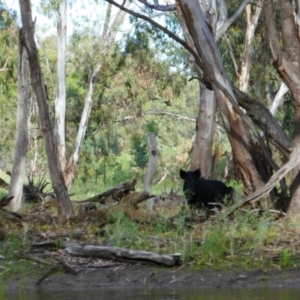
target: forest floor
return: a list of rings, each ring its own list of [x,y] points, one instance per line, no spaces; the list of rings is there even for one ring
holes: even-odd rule
[[[189,288],[193,289],[198,288],[239,288],[284,287],[300,287],[300,269],[263,271],[261,270],[250,271],[240,270],[194,270],[185,266],[174,268],[164,268],[141,265],[117,264],[114,263],[112,267],[97,269],[92,269],[88,268],[81,272],[77,275],[57,274],[50,276],[38,286],[35,283],[37,279],[30,277],[19,279],[16,278],[9,281],[6,286],[6,293],[12,293],[19,292],[21,288],[23,293],[36,291],[43,292],[61,292],[121,288],[129,289],[145,287],[150,288],[185,288]]]
[[[86,291],[121,288],[125,289],[152,288],[176,289],[227,288],[300,287],[300,222],[293,222],[288,219],[280,218],[267,211],[263,216],[257,211],[240,211],[230,218],[209,218],[202,220],[200,215],[195,218],[193,213],[184,212],[179,203],[175,202],[162,205],[158,215],[155,219],[136,220],[138,215],[124,213],[124,207],[120,206],[120,211],[111,212],[108,219],[106,210],[100,209],[76,215],[76,221],[61,225],[52,210],[43,204],[44,211],[25,215],[20,218],[13,218],[5,212],[0,213],[0,292],[8,293],[53,292],[62,293],[70,291]],[[76,249],[84,245],[114,247],[159,253],[182,253],[183,266],[161,267],[137,263],[129,263],[121,257],[114,261],[104,260],[102,256],[76,255],[65,250],[70,247]],[[69,264],[76,275],[66,274],[71,271],[64,266]],[[40,205],[30,205],[31,211]],[[143,210],[132,207],[134,212]],[[234,267],[238,265],[252,270]],[[82,204],[78,204],[78,212]]]

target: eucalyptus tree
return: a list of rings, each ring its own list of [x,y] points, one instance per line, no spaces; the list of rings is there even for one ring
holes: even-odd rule
[[[297,149],[300,145],[300,93],[299,88],[300,75],[299,71],[300,65],[300,43],[299,39],[300,17],[300,9],[298,1],[293,2],[286,0],[279,1],[278,4],[274,5],[273,1],[267,0],[264,5],[264,9],[266,17],[265,20],[267,29],[269,44],[273,60],[273,65],[283,81],[289,89],[292,97],[292,103],[294,111],[294,124],[293,147]],[[290,190],[291,196],[291,203],[289,207],[289,212],[292,216],[299,217],[300,213],[300,171],[300,165],[299,160],[295,162],[296,171],[294,175]],[[275,16],[279,16],[280,17],[275,20]]]
[[[39,114],[44,142],[48,159],[48,164],[50,172],[50,175],[54,191],[55,192],[58,204],[58,214],[61,219],[65,219],[70,217],[74,214],[72,208],[64,181],[59,159],[57,152],[57,146],[52,127],[47,100],[47,96],[37,50],[37,46],[34,37],[34,32],[30,0],[21,0],[19,1],[23,27],[22,28],[22,34],[20,38],[22,43],[26,49],[28,57],[31,77],[32,82],[37,101]]]
[[[66,31],[68,14],[67,13],[67,0],[60,1],[51,1],[48,3],[43,2],[44,11],[54,11],[57,18],[57,82],[55,105],[55,132],[58,143],[58,152],[61,165],[64,175],[65,182],[68,188],[71,186],[75,176],[76,169],[78,164],[83,143],[87,128],[93,102],[95,84],[100,76],[106,59],[111,54],[112,50],[117,44],[116,37],[119,29],[123,22],[125,14],[120,10],[116,12],[112,10],[112,5],[104,2],[98,3],[94,2],[92,7],[99,11],[104,8],[105,11],[103,21],[99,29],[99,24],[91,23],[95,28],[88,28],[89,21],[94,22],[96,21],[86,19],[86,24],[82,23],[78,25],[84,29],[78,29],[74,24],[75,30],[89,32],[94,39],[92,42],[94,49],[90,50],[94,53],[88,53],[89,61],[91,65],[88,82],[87,82],[85,99],[80,121],[72,152],[69,158],[66,157],[66,127],[65,123],[67,106],[66,99],[66,75],[65,71],[66,55]],[[103,16],[102,10],[101,15],[97,21]]]
[[[10,183],[9,194],[15,197],[9,203],[12,212],[20,209],[22,201],[23,185],[26,167],[26,157],[28,142],[28,130],[27,126],[28,122],[28,110],[29,90],[28,77],[29,73],[27,55],[26,51],[22,44],[19,40],[19,57],[17,71],[18,83],[18,87],[16,121],[16,132],[15,147],[11,179]],[[5,55],[0,55],[6,62],[0,61],[5,65],[0,69],[1,75],[2,96],[6,95],[5,103],[6,111],[11,108],[8,102],[13,102],[8,91],[13,90],[11,83],[11,80],[15,81],[14,74],[14,61],[16,58],[17,53],[14,52],[14,48],[16,48],[17,40],[18,27],[15,13],[5,7],[0,2],[0,13],[1,39],[3,42],[0,52],[4,51]],[[4,128],[9,126],[3,126],[1,123],[2,131],[2,139],[6,134]],[[2,119],[6,119],[7,117],[3,110]],[[9,135],[12,142],[12,135]],[[0,142],[4,143],[4,139]],[[2,78],[4,79],[2,83]]]
[[[9,191],[9,195],[14,196],[10,203],[10,207],[12,211],[17,211],[21,208],[23,192],[23,186],[24,178],[26,174],[26,159],[28,144],[28,120],[29,112],[28,114],[29,102],[29,72],[28,59],[27,52],[23,44],[19,41],[18,73],[18,92],[17,111],[16,134],[14,157],[13,166]]]
[[[176,11],[177,17],[182,19],[183,28],[190,36],[192,43],[188,43],[187,36],[185,42],[161,25],[146,16],[131,10],[127,12],[148,21],[162,30],[191,52],[193,56],[195,63],[203,72],[200,79],[202,83],[213,92],[222,115],[224,125],[233,151],[235,162],[235,167],[244,184],[244,193],[250,196],[244,201],[257,201],[265,192],[269,193],[275,186],[278,181],[299,164],[299,119],[298,88],[299,44],[298,33],[299,7],[287,0],[281,0],[275,15],[281,15],[279,27],[275,26],[273,2],[269,0],[265,3],[258,1],[250,3],[256,6],[254,15],[250,19],[252,10],[247,14],[251,24],[257,23],[260,8],[264,6],[265,21],[267,25],[270,47],[274,62],[274,65],[283,81],[289,87],[292,96],[295,114],[295,119],[293,144],[280,125],[263,103],[252,98],[244,92],[233,86],[226,71],[217,46],[216,41],[227,29],[250,2],[244,0],[232,17],[227,18],[227,9],[225,1],[218,1],[219,7],[214,6],[215,2],[203,2],[195,0],[177,0],[172,4],[162,4],[157,1],[139,0],[148,8],[166,11]],[[297,175],[289,188],[292,201],[289,212],[298,216],[300,212],[299,187],[300,175]],[[245,48],[244,56],[245,60],[244,76],[240,76],[240,88],[246,90],[250,66],[251,48]],[[264,138],[277,149],[285,160],[290,160],[280,168],[275,161],[270,152],[258,129],[264,133]],[[125,10],[123,6],[112,0],[105,0]],[[245,35],[253,40],[253,32]],[[216,21],[218,11],[220,18]],[[287,200],[285,206],[289,205]],[[240,106],[246,110],[241,110]],[[281,189],[285,188],[282,184]]]
[[[102,69],[107,55],[110,55],[111,51],[117,45],[116,37],[119,29],[124,20],[125,14],[123,11],[119,10],[114,16],[112,12],[112,5],[108,4],[106,8],[106,12],[101,34],[97,38],[97,50],[95,54],[94,64],[90,73],[87,88],[83,110],[74,146],[74,149],[69,160],[66,165],[65,170],[65,178],[67,186],[71,186],[74,179],[75,173],[78,163],[81,149],[84,138],[86,131],[91,110],[93,102],[93,97],[94,87],[98,77],[101,76]]]
[[[193,55],[196,65],[197,76],[204,82],[203,78],[212,83],[212,87],[204,83],[202,90],[209,96],[201,97],[201,105],[205,108],[203,113],[200,108],[199,120],[202,121],[202,128],[197,128],[200,135],[198,140],[205,141],[196,150],[198,158],[203,160],[204,171],[211,175],[211,166],[204,167],[207,161],[211,161],[213,130],[212,120],[215,114],[215,106],[212,105],[214,96],[216,97],[218,105],[221,110],[224,123],[233,150],[236,167],[244,184],[245,193],[248,194],[261,187],[263,182],[253,160],[251,153],[251,141],[242,119],[235,110],[239,110],[237,99],[231,87],[230,81],[222,64],[215,41],[214,35],[220,36],[241,13],[246,6],[248,2],[244,1],[231,18],[227,18],[225,1],[221,1],[221,17],[218,23],[214,21],[216,19],[217,7],[212,6],[207,3],[203,3],[204,14],[201,8],[198,10],[192,5],[200,5],[193,2],[189,3],[182,3],[177,0],[175,4],[160,5],[156,2],[151,5],[146,1],[138,1],[153,9],[157,9],[176,12],[182,26],[185,37],[186,43],[174,36],[174,33],[168,31],[169,34],[188,49]],[[193,21],[188,19],[193,16],[190,11],[195,10],[201,14],[197,15],[198,26],[203,31],[209,40],[209,44],[205,39],[201,40],[201,47],[199,43],[199,36],[196,36],[196,29],[189,27]],[[214,92],[205,91],[206,88]],[[187,12],[182,8],[184,7],[189,11]],[[226,99],[231,98],[232,102]],[[210,11],[214,11],[212,15]]]

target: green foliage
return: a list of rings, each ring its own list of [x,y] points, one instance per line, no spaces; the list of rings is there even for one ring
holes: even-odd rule
[[[210,268],[221,269],[232,267],[240,267],[248,269],[255,269],[259,268],[266,269],[273,267],[290,268],[296,263],[292,248],[278,248],[274,247],[282,237],[283,231],[288,239],[289,232],[285,224],[274,220],[273,216],[267,213],[262,216],[252,212],[239,212],[235,213],[234,220],[218,220],[214,225],[209,221],[198,224],[194,224],[187,226],[187,219],[191,219],[189,213],[183,210],[172,217],[172,226],[170,226],[170,220],[161,216],[167,216],[166,211],[170,211],[170,207],[166,207],[159,211],[159,216],[154,223],[144,225],[135,223],[123,214],[116,215],[117,223],[106,225],[105,241],[108,245],[143,250],[152,251],[160,253],[173,253],[177,252],[181,253],[183,261],[197,268],[204,268],[208,265]],[[294,224],[292,230],[296,229],[298,225]],[[270,249],[266,253],[264,249]]]
[[[138,133],[134,133],[131,137],[131,138],[132,145],[131,152],[134,158],[136,165],[140,168],[144,168],[146,165],[148,160],[147,149],[147,143],[146,136],[144,135],[139,135]]]
[[[10,165],[12,158],[13,141],[12,136],[14,136],[15,130],[15,117],[17,94],[17,66],[18,44],[18,29],[16,17],[16,13],[13,11],[8,9],[0,2],[0,38],[1,42],[0,53],[0,69],[4,68],[0,73],[0,112],[1,116],[0,121],[1,134],[0,141],[0,168]]]
[[[42,267],[31,261],[24,259],[16,258],[16,252],[21,251],[25,251],[29,249],[28,233],[25,226],[22,236],[19,232],[11,232],[8,236],[5,241],[0,243],[0,252],[5,258],[1,264],[2,268],[0,274],[1,282],[4,282],[8,280],[12,277],[17,277],[21,279],[29,276],[37,277],[41,275],[41,273],[46,271]]]
[[[289,249],[285,249],[281,252],[279,260],[279,263],[282,267],[289,268],[293,267],[294,263],[294,262],[291,258],[292,255],[290,250]]]

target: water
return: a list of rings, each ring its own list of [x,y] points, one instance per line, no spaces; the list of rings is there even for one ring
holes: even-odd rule
[[[223,289],[210,289],[212,288],[193,290],[189,289],[189,290],[180,289],[176,290],[158,289],[153,289],[105,290],[84,291],[80,291],[64,293],[45,293],[41,292],[19,295],[8,295],[0,299],[19,300],[98,300],[211,300],[209,299],[218,300],[292,300],[300,298],[300,287],[298,288],[255,288]]]

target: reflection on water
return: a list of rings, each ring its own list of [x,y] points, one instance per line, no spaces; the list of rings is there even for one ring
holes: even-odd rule
[[[43,293],[39,292],[19,295],[8,295],[6,299],[13,300],[80,300],[84,299],[93,300],[168,300],[211,300],[209,299],[218,300],[292,300],[300,298],[300,288],[296,289],[281,288],[247,289],[248,288],[240,289],[225,289],[208,289],[190,290],[176,289],[172,290],[160,289],[150,289],[112,290],[81,291],[64,293]]]

